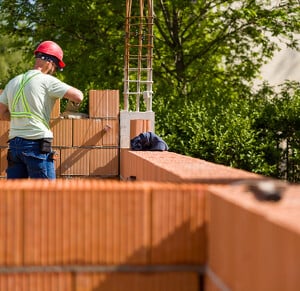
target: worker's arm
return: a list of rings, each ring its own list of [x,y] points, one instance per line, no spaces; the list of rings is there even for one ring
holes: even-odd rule
[[[79,90],[73,87],[70,87],[67,91],[63,97],[70,100],[71,101],[76,103],[80,103],[83,99],[83,93]]]
[[[4,104],[0,102],[0,120],[5,120],[9,121],[10,119],[10,113],[8,107]]]

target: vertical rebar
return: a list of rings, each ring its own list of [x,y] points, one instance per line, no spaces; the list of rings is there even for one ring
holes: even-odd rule
[[[128,98],[129,100],[129,57],[130,51],[129,47],[130,33],[130,19],[132,4],[132,0],[126,0],[126,9],[125,28],[125,43],[124,62],[124,110],[128,111],[129,107]]]
[[[142,56],[143,50],[143,26],[144,18],[143,14],[144,8],[144,2],[145,1],[141,0],[139,2],[139,21],[138,40],[138,54],[137,59],[138,57],[137,64],[137,72],[136,97],[136,111],[140,111],[140,104],[141,86],[141,76],[142,60],[143,54]]]
[[[148,18],[147,22],[148,26],[148,36],[147,57],[147,81],[148,79],[147,88],[147,111],[152,111],[152,93],[153,73],[152,69],[153,59],[153,27],[154,23],[153,14],[153,0],[148,0]]]
[[[132,9],[132,0],[126,0],[125,40],[124,67],[124,108],[127,112],[130,107],[130,96],[135,94],[136,100],[136,111],[140,111],[140,98],[143,94],[147,112],[152,110],[152,89],[153,77],[152,72],[153,50],[153,0],[146,0],[148,12],[147,13],[144,0],[138,0],[139,8]],[[134,32],[130,31],[134,28]]]

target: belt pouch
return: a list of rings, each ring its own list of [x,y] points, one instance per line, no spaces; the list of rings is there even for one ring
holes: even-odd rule
[[[51,146],[52,142],[52,139],[44,138],[45,139],[41,139],[40,142],[40,149],[41,153],[50,153],[52,150]]]

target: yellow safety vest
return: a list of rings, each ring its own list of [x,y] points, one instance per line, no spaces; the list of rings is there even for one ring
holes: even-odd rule
[[[34,77],[39,74],[41,73],[39,71],[38,73],[31,75],[33,76],[27,77],[28,73],[24,74],[19,88],[15,96],[14,97],[12,104],[11,113],[10,111],[11,118],[33,118],[41,122],[49,129],[50,129],[48,122],[40,116],[30,110],[30,106],[27,100],[24,92],[24,88],[27,83]],[[21,101],[23,106],[23,111],[17,112],[19,111],[15,111],[16,109],[17,103],[18,105]]]

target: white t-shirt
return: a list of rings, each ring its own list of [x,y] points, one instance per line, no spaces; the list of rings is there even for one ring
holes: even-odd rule
[[[29,106],[30,111],[40,117],[49,124],[51,113],[56,100],[63,97],[67,91],[71,86],[48,74],[44,74],[38,70],[29,70],[27,73],[26,79],[35,74],[36,74],[24,87],[24,92],[26,100]],[[12,117],[10,123],[9,140],[15,137],[19,137],[33,140],[43,138],[52,138],[53,134],[49,128],[42,122],[36,118],[18,117]],[[7,106],[12,113],[12,108],[13,100],[16,95],[21,83],[24,74],[21,74],[9,81],[4,90],[0,96],[0,102]],[[24,107],[21,100],[16,104],[14,112],[24,111]]]

